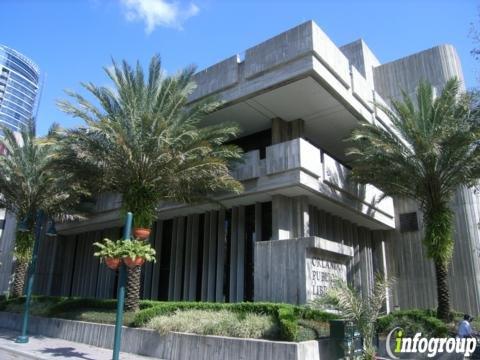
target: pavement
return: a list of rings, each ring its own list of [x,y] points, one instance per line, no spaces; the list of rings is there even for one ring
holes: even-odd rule
[[[14,342],[15,338],[19,335],[19,332],[6,329],[0,327],[0,360],[31,360],[35,359],[42,360],[70,360],[74,359],[91,360],[112,360],[112,350],[100,348],[85,344],[68,341],[61,339],[45,337],[40,335],[31,335],[27,344],[18,344]],[[155,358],[136,355],[137,354],[121,353],[120,360],[154,360]]]

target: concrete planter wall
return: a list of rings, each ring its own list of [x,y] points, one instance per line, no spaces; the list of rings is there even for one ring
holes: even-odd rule
[[[204,336],[181,333],[173,333],[163,336],[152,330],[123,327],[122,351],[142,355],[150,356],[167,360],[182,360],[186,359],[205,360],[314,360],[333,359],[332,354],[334,350],[333,342],[329,339],[321,341],[308,341],[298,343],[234,338],[215,336]],[[110,325],[41,317],[31,317],[30,326],[30,333],[59,338],[105,348],[113,348],[114,326]],[[21,314],[0,312],[0,327],[16,330],[20,330],[21,324]]]

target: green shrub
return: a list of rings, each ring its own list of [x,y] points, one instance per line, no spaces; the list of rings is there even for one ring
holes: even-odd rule
[[[241,303],[216,303],[194,302],[155,302],[154,306],[138,311],[131,325],[138,327],[146,326],[154,317],[171,314],[179,310],[204,310],[217,311],[226,310],[245,315],[249,314],[270,315],[278,323],[281,339],[288,341],[297,341],[299,330],[298,319],[304,319],[326,323],[329,320],[337,317],[332,314],[289,304],[265,303],[260,302],[256,303],[247,302]]]
[[[294,311],[292,307],[283,306],[278,309],[278,317],[281,327],[280,327],[282,339],[287,340],[293,341],[297,340],[299,329],[298,323]]]
[[[100,309],[112,309],[112,310],[116,308],[116,300],[112,299],[104,299],[82,298],[67,298],[53,306],[49,310],[50,316],[54,316],[60,314],[87,308]]]
[[[244,315],[227,310],[214,311],[210,310],[178,310],[173,314],[157,316],[148,323],[147,327],[158,330],[162,335],[172,331],[192,333],[202,335],[212,335],[236,337],[249,338],[269,338],[276,333],[276,323],[272,317],[268,315],[248,314]]]
[[[396,327],[401,327],[407,335],[411,336],[418,332],[419,332],[426,336],[437,337],[444,337],[448,335],[448,328],[445,323],[434,316],[435,312],[431,310],[414,309],[414,310],[395,311],[378,319],[377,324],[377,331],[380,333],[387,333]]]
[[[140,303],[140,310],[135,313],[128,314],[128,325],[136,327],[146,326],[154,317],[173,314],[178,311],[194,310],[211,311],[229,311],[243,318],[252,316],[251,321],[259,320],[253,315],[268,316],[275,322],[278,332],[275,336],[288,341],[309,340],[317,338],[318,334],[313,329],[317,323],[319,328],[328,326],[328,320],[338,317],[332,314],[300,306],[296,306],[289,304],[259,302],[227,303],[192,302],[163,302],[143,299]],[[107,312],[114,314],[116,308],[117,300],[112,299],[73,298],[38,296],[33,296],[31,304],[38,304],[39,315],[52,317],[81,318],[83,313],[89,313],[90,318],[103,319],[99,322],[108,322],[111,317]],[[22,310],[25,299],[22,297],[0,301],[0,310],[17,312]],[[299,320],[309,320],[309,325],[298,326]],[[300,330],[303,330],[300,337]]]

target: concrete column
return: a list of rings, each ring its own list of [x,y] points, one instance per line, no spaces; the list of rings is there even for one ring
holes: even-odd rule
[[[272,144],[275,144],[280,143],[286,141],[287,137],[288,127],[288,123],[283,120],[279,118],[275,118],[273,119],[272,120]]]
[[[361,290],[362,284],[361,271],[360,267],[361,259],[360,255],[361,251],[359,244],[359,230],[358,225],[352,224],[352,244],[354,252],[354,255],[352,259],[352,276],[354,288],[357,290]]]
[[[237,255],[237,282],[236,301],[238,302],[243,301],[244,297],[244,286],[245,248],[245,206],[239,206],[238,221],[238,232]]]
[[[304,119],[298,119],[288,122],[280,118],[275,118],[271,120],[272,122],[272,144],[275,144],[298,138],[304,137]]]
[[[344,234],[344,244],[353,248],[354,248],[353,243],[353,232],[352,225],[349,221],[345,220],[343,220]],[[351,285],[353,284],[354,280],[353,278],[354,274],[354,258],[351,258],[347,263],[347,282]]]
[[[50,261],[48,273],[47,287],[46,291],[46,295],[52,295],[52,288],[55,265],[58,243],[58,239],[59,238],[55,237],[51,239],[53,243],[52,246],[53,247],[52,252],[50,255]]]
[[[208,246],[209,255],[208,258],[208,290],[207,295],[208,301],[215,301],[215,290],[216,268],[216,261],[217,263],[216,255],[216,251],[217,243],[216,239],[217,235],[217,211],[210,211],[210,232]]]
[[[298,208],[299,229],[296,237],[307,237],[311,235],[310,224],[310,217],[309,208],[308,197],[302,196],[295,199],[298,204],[297,210]]]
[[[305,196],[296,197],[292,198],[281,195],[272,195],[272,238],[275,240],[287,239],[310,236],[311,232],[310,227],[310,219],[308,198]]]
[[[177,232],[177,228],[178,218],[174,218],[172,221],[172,227],[171,250],[170,255],[169,278],[169,283],[168,300],[173,302],[174,298],[174,290],[175,274],[176,254]]]
[[[182,299],[182,283],[184,262],[185,232],[185,217],[180,217],[177,222],[176,241],[175,267],[174,282],[174,300],[178,301]]]
[[[287,239],[292,238],[293,234],[292,213],[292,207],[291,198],[281,195],[272,195],[272,239],[275,240]]]
[[[385,232],[381,230],[377,230],[372,232],[372,241],[375,247],[374,256],[374,271],[382,274],[385,279],[388,279],[389,277],[386,258]],[[387,288],[386,291],[386,312],[390,313],[392,305],[391,301],[390,292],[391,289]]]
[[[231,226],[231,232],[230,255],[230,264],[229,275],[230,279],[229,290],[229,298],[230,302],[234,302],[237,297],[237,278],[236,274],[237,270],[237,262],[238,240],[238,207],[232,207]]]
[[[190,281],[191,261],[192,235],[193,215],[188,215],[187,220],[186,234],[185,243],[185,259],[184,266],[183,293],[182,300],[188,300],[189,298]]]
[[[217,248],[217,258],[216,281],[216,289],[215,302],[223,302],[224,300],[223,288],[224,282],[224,275],[225,253],[226,238],[225,227],[225,209],[220,209],[218,217],[218,225]]]
[[[208,297],[208,282],[209,248],[210,226],[210,212],[206,212],[204,215],[204,228],[203,235],[202,268],[202,276],[201,299],[203,301],[207,301]]]
[[[360,251],[359,256],[360,260],[359,263],[360,267],[361,285],[362,294],[365,296],[369,296],[370,289],[373,282],[373,268],[372,264],[371,243],[370,232],[361,226],[358,230],[359,236],[359,249]]]
[[[162,255],[161,250],[162,250],[163,234],[163,220],[159,220],[156,222],[155,237],[155,242],[154,242],[156,253],[156,261],[153,265],[152,275],[151,296],[152,299],[158,299],[159,287],[167,284],[159,284],[161,260]]]
[[[198,264],[198,259],[199,253],[198,255],[199,225],[199,214],[193,215],[191,243],[190,269],[190,280],[188,294],[188,300],[192,301],[196,300],[197,270]]]
[[[290,125],[291,131],[291,135],[290,139],[300,138],[304,137],[304,120],[302,119],[296,119],[289,123]]]

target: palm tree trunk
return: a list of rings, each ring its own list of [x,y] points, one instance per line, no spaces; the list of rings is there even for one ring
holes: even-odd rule
[[[21,297],[23,294],[24,287],[26,275],[28,268],[28,262],[21,261],[17,259],[15,266],[14,273],[14,281],[12,287],[11,296],[14,297]]]
[[[127,287],[127,291],[125,303],[125,311],[136,311],[139,309],[140,291],[141,266],[136,266],[132,268],[128,268]]]
[[[448,269],[446,265],[442,261],[435,260],[436,283],[437,287],[437,296],[438,304],[437,313],[437,317],[445,321],[450,321],[450,303],[448,283],[447,281]]]

